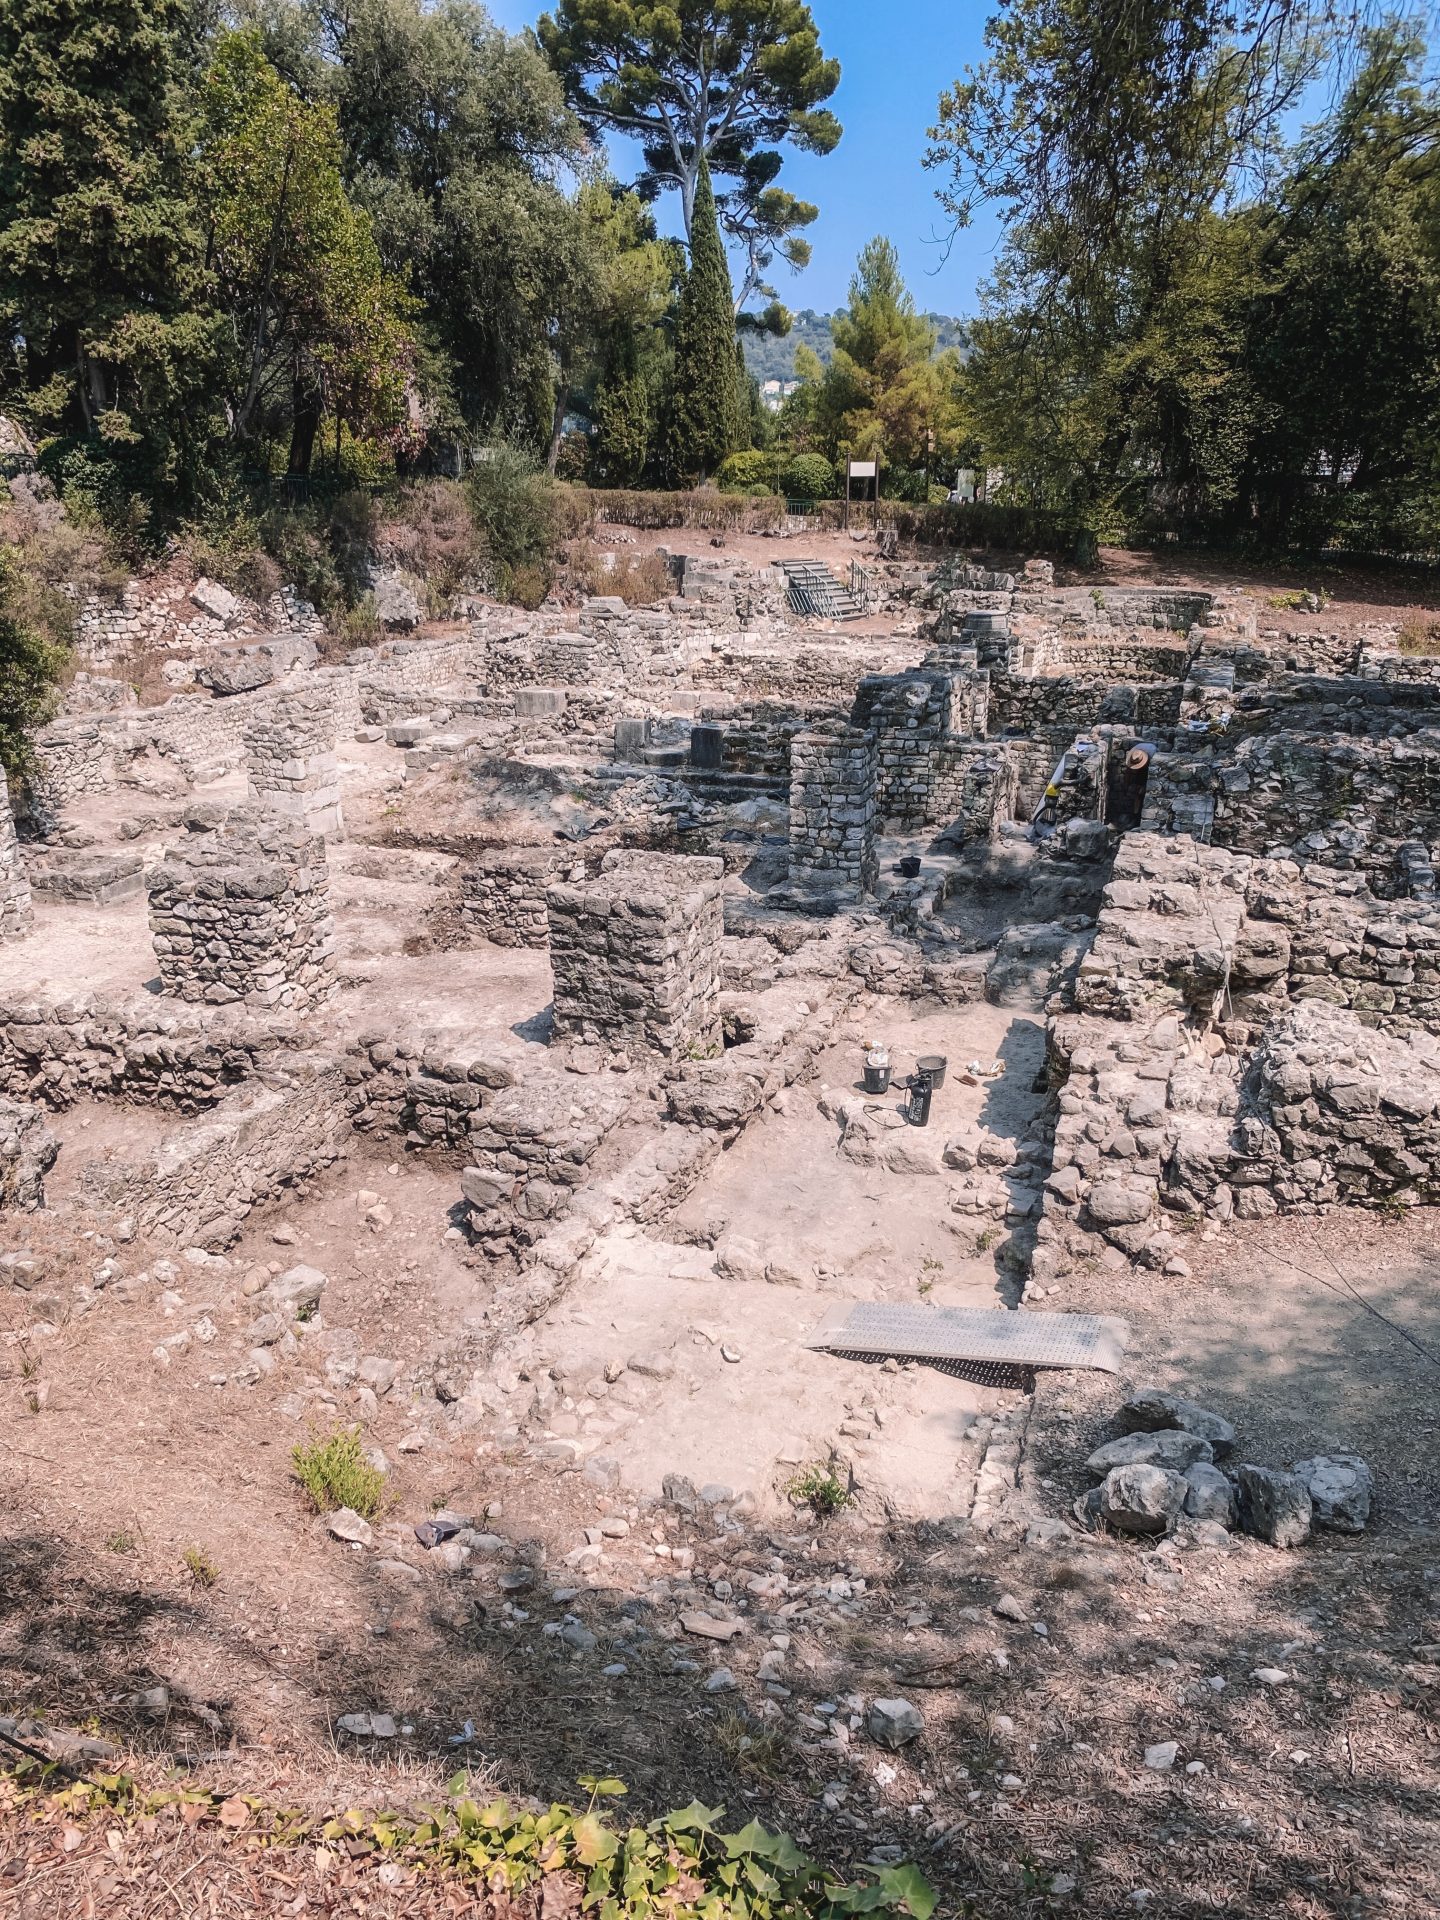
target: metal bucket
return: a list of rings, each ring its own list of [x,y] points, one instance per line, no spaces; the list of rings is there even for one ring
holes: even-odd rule
[[[947,1063],[946,1056],[931,1055],[917,1057],[916,1066],[917,1072],[928,1076],[933,1090],[938,1090],[944,1085]]]

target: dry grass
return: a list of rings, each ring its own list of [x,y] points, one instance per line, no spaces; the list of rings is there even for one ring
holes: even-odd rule
[[[613,566],[602,565],[602,548],[589,546],[572,550],[564,574],[565,582],[575,590],[590,595],[619,597],[631,606],[653,606],[667,599],[674,592],[674,581],[664,560],[655,553],[615,553]]]
[[[1412,613],[1401,623],[1398,639],[1398,649],[1401,655],[1409,657],[1427,657],[1440,654],[1440,620],[1426,617],[1419,613]]]

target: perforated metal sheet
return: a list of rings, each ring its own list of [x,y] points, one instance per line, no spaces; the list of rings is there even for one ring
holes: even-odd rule
[[[843,1354],[994,1364],[1002,1366],[1120,1370],[1128,1337],[1128,1324],[1116,1317],[1027,1311],[975,1310],[863,1302],[833,1307],[805,1341],[808,1347]]]

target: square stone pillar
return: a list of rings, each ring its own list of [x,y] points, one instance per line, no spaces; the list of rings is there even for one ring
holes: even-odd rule
[[[551,885],[547,898],[554,991],[554,1030],[557,1038],[605,1045],[615,1050],[657,1052],[666,1056],[719,1054],[724,1044],[718,997],[723,920],[722,899],[723,863],[718,859],[637,852],[613,852],[594,881]]]
[[[329,904],[324,840],[260,817],[233,816],[221,832],[198,834],[170,850],[149,881],[149,919],[164,993],[218,1005],[241,1001],[255,1007],[302,1011],[319,1005],[335,992],[333,924]]]
[[[876,820],[874,736],[864,730],[838,724],[794,736],[791,745],[790,833],[789,883],[793,891],[857,896],[874,891],[878,875],[875,835]]]
[[[340,838],[343,828],[336,757],[335,702],[330,688],[310,688],[277,697],[260,711],[245,730],[249,800],[255,806],[309,834]]]

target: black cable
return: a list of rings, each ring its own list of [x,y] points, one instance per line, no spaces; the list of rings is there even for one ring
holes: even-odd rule
[[[64,1773],[72,1780],[88,1785],[93,1785],[83,1775],[58,1758],[53,1758],[0,1728],[0,1740],[21,1753],[47,1767],[53,1767]]]
[[[1440,1355],[1371,1304],[1343,1274],[1327,1250],[1321,1248],[1322,1255],[1332,1267],[1341,1286],[1364,1310],[1409,1344],[1432,1365],[1440,1370]],[[1334,1284],[1283,1255],[1275,1255],[1283,1264],[1333,1291],[1338,1291]]]

